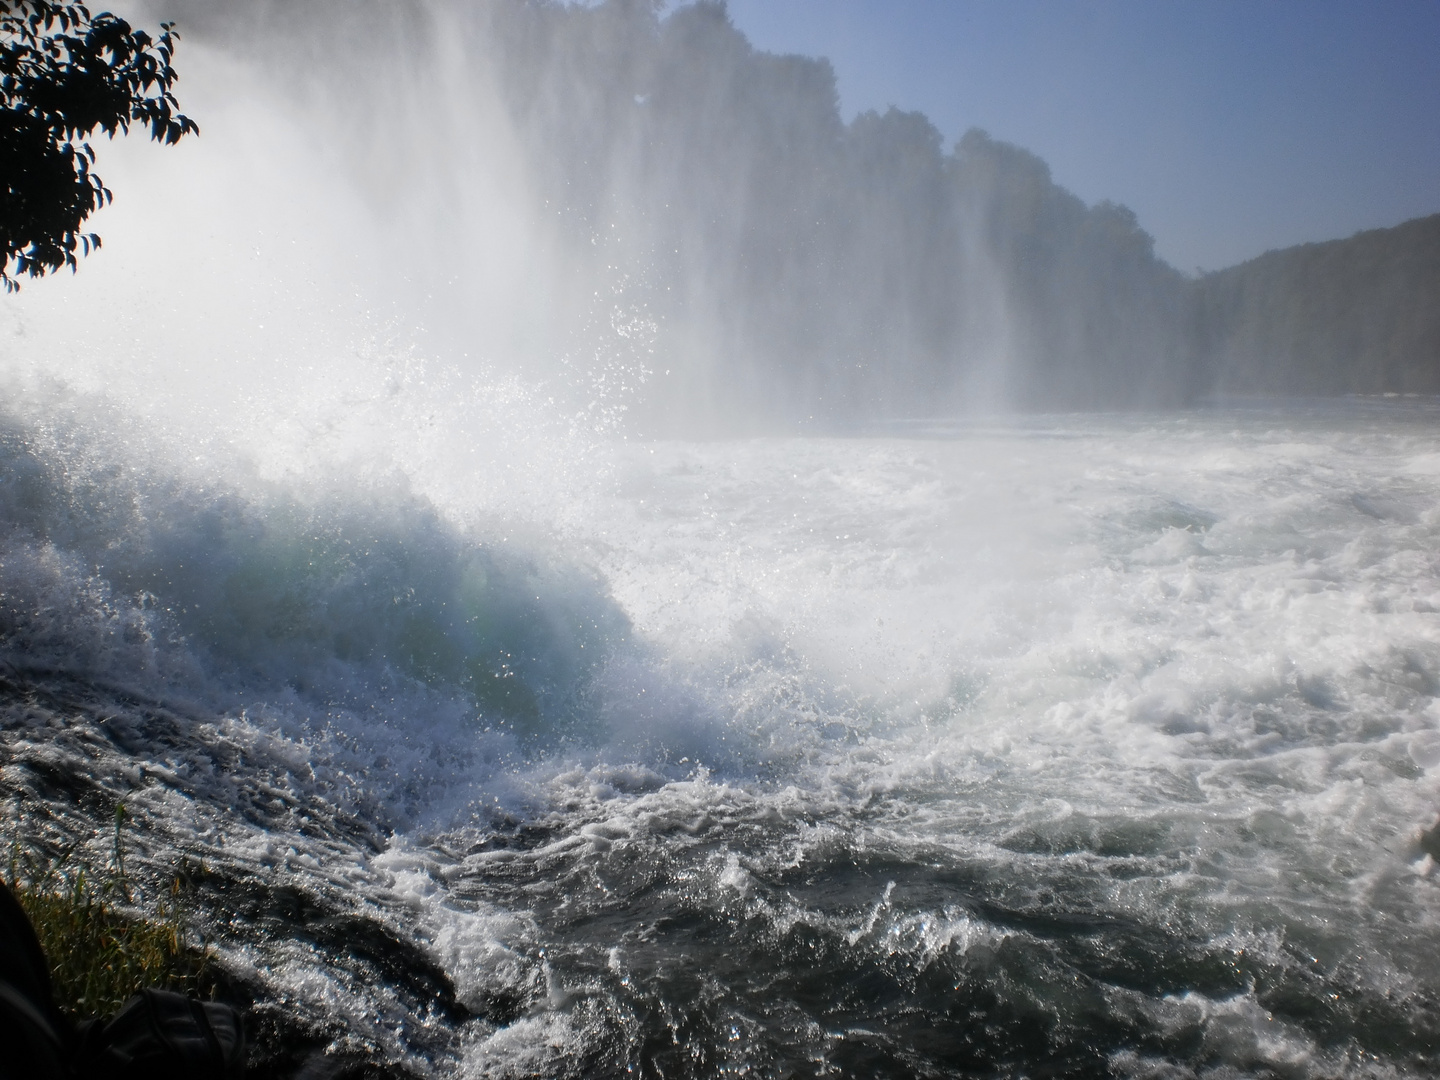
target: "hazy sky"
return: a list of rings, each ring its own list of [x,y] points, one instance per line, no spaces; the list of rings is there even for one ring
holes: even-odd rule
[[[1056,180],[1090,203],[1108,198],[1132,207],[1164,257],[1183,270],[1220,268],[1279,246],[1340,236],[1440,211],[1440,0],[729,0],[732,19],[759,49],[829,57],[836,68],[844,115],[890,105],[925,112],[951,143],[972,125],[1038,153],[1051,165]]]

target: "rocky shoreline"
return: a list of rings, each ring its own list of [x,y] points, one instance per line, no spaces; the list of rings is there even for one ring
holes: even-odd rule
[[[194,934],[212,951],[208,967],[216,997],[244,1010],[255,1080],[300,1076],[399,1080],[430,1073],[413,1049],[422,1046],[434,1062],[455,1053],[458,1030],[477,1017],[457,1000],[452,980],[413,936],[407,936],[392,914],[346,891],[344,873],[358,873],[384,842],[375,826],[301,789],[286,761],[265,759],[259,744],[241,746],[213,720],[185,715],[174,707],[61,675],[9,672],[0,677],[0,800],[7,808],[7,839],[51,851],[72,848],[102,866],[117,805],[122,799],[137,824],[128,840],[130,872],[157,894],[178,867],[186,882]],[[265,969],[267,950],[309,955],[309,963],[369,1005],[374,1022],[368,1032],[324,1006],[322,994],[306,1000],[274,984]],[[286,856],[316,864],[327,857],[337,872],[299,878],[283,871]],[[515,1013],[516,1002],[492,1002],[493,1020],[502,1021]],[[234,782],[241,767],[251,783]],[[266,845],[282,852],[267,858]]]

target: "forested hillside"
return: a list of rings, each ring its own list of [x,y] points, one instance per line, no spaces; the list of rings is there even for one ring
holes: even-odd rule
[[[1300,395],[1403,393],[1440,394],[1440,218],[1440,213],[1391,228],[1362,232],[1350,238],[1273,251],[1238,266],[1204,276],[1194,285],[1199,367],[1205,383],[1221,393]]]
[[[547,203],[564,207],[576,238],[602,245],[613,264],[637,269],[638,291],[660,326],[657,352],[674,372],[666,409],[748,418],[758,425],[812,417],[821,423],[989,406],[1084,408],[1176,403],[1192,396],[1185,278],[1158,258],[1131,211],[1106,202],[1092,208],[1054,183],[1047,166],[1034,155],[973,130],[947,153],[941,135],[923,115],[891,109],[842,122],[833,70],[827,61],[760,52],[732,25],[722,5],[701,3],[658,17],[644,4],[611,4],[589,9],[532,4],[497,4],[483,38],[500,76],[496,83],[526,146]]]
[[[757,51],[715,1],[675,7],[637,0],[582,5],[524,0],[350,0],[342,5],[190,1],[182,9],[201,36],[257,57],[333,130],[348,133],[330,149],[396,231],[390,256],[398,275],[458,301],[425,317],[470,319],[455,336],[466,343],[504,337],[493,324],[524,306],[531,320],[505,339],[504,356],[587,406],[626,386],[627,423],[640,432],[780,430],[989,409],[1121,409],[1192,404],[1214,394],[1440,393],[1440,218],[1270,255],[1193,280],[1162,261],[1132,211],[1109,202],[1088,205],[1056,183],[1040,157],[974,129],[950,147],[925,115],[893,109],[843,119],[829,61]],[[328,65],[318,67],[296,42],[335,39]],[[498,277],[473,273],[474,252],[504,266]],[[497,313],[496,284],[525,283]],[[595,346],[607,324],[615,328],[611,345]]]

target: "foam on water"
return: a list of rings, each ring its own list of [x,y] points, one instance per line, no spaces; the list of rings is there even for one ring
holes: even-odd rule
[[[402,425],[501,423],[480,405],[492,391],[523,416],[518,387],[470,390],[378,361],[373,376],[352,369],[334,412],[280,459],[222,429],[185,447],[101,398],[22,386],[5,424],[3,591],[8,789],[49,808],[50,829],[103,847],[78,789],[124,794],[149,831],[138,864],[162,867],[183,851],[219,875],[207,928],[227,965],[349,1046],[420,1071],[485,1076],[624,1071],[901,1075],[1023,1070],[1047,1058],[1076,1073],[1386,1075],[1434,1065],[1440,888],[1417,838],[1440,802],[1440,443],[1433,406],[1356,403],[1150,417],[1057,418],[872,438],[613,444],[554,424],[552,459],[501,461],[518,485],[478,468],[471,488],[455,438],[403,440]],[[347,410],[371,408],[364,381],[391,394],[396,438],[345,442]],[[322,394],[292,412],[323,414]]]
[[[1343,402],[1174,414],[903,425],[865,437],[662,443],[625,438],[618,420],[649,377],[646,316],[602,294],[570,354],[544,297],[565,284],[502,131],[449,162],[474,199],[441,201],[401,168],[383,218],[326,147],[336,118],[263,68],[187,38],[184,101],[206,133],[158,158],[136,144],[102,148],[102,172],[120,198],[97,222],[107,246],[74,276],[32,284],[0,310],[0,782],[10,822],[104,862],[117,798],[139,821],[133,866],[156,882],[182,856],[203,862],[198,919],[267,1031],[300,1021],[310,1044],[427,1075],[886,1075],[1380,1076],[1436,1072],[1440,1041],[1440,880],[1417,838],[1440,804],[1440,418],[1434,404]],[[395,100],[406,133],[417,101],[478,109],[465,56],[448,56]],[[442,271],[405,263],[403,240],[417,234]],[[547,383],[505,353],[544,355]],[[459,114],[435,112],[439,147]]]

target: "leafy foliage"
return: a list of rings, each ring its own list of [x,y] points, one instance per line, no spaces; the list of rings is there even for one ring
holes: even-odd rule
[[[86,217],[112,200],[111,194],[93,170],[95,155],[86,139],[98,128],[108,136],[128,132],[132,122],[148,129],[152,139],[171,145],[199,127],[179,111],[172,89],[177,77],[171,62],[177,37],[170,23],[163,23],[157,39],[107,11],[94,16],[84,4],[31,0],[0,0],[0,238],[0,278],[7,292],[17,289],[16,275],[38,277],[65,266],[75,270],[77,251],[85,255],[101,244],[97,234],[80,232]]]

